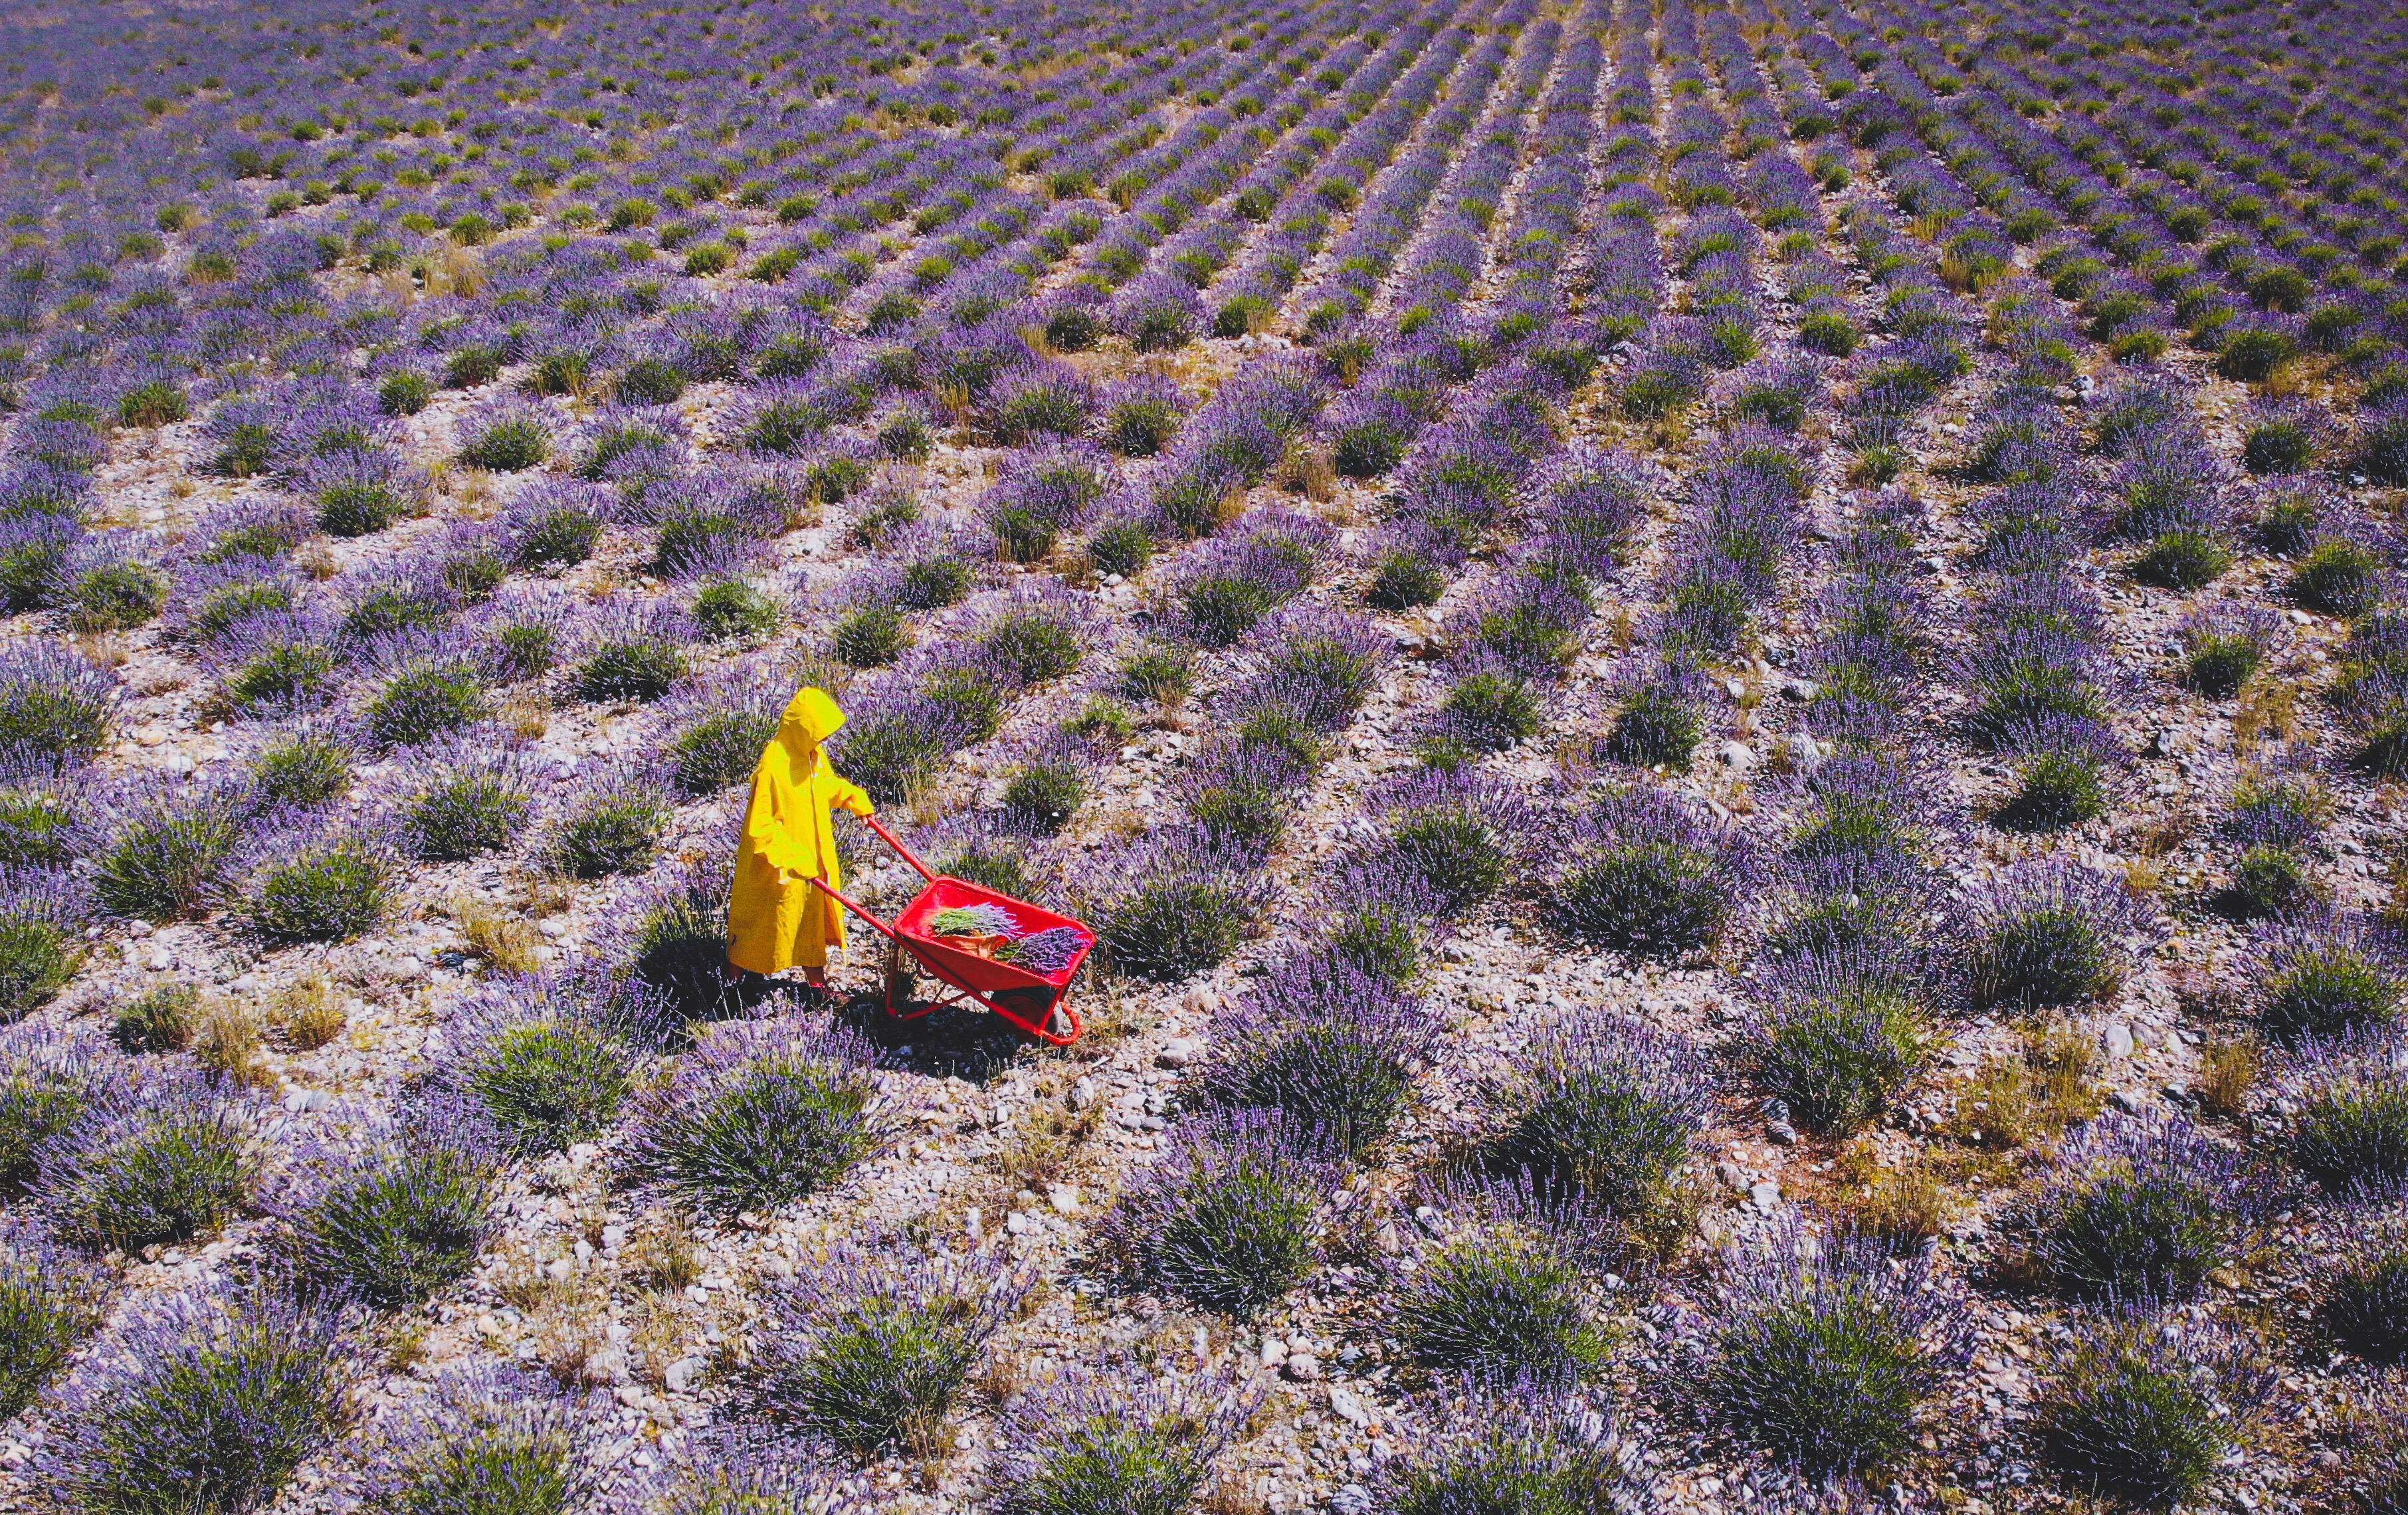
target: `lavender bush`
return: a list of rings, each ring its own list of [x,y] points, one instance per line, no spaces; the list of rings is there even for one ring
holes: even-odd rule
[[[639,1008],[596,998],[591,983],[567,974],[515,979],[482,990],[460,1004],[446,1033],[446,1054],[437,1080],[482,1112],[518,1154],[539,1154],[598,1136],[617,1117],[632,1092],[638,1059],[655,1028]]]
[[[365,1346],[352,1321],[337,1306],[299,1302],[274,1273],[255,1272],[210,1282],[142,1308],[122,1331],[122,1351],[94,1356],[57,1392],[52,1408],[58,1427],[34,1471],[46,1494],[67,1508],[128,1513],[172,1508],[225,1515],[267,1504],[345,1422],[348,1390],[366,1369]]]
[[[595,1407],[565,1394],[554,1385],[514,1368],[478,1364],[442,1375],[423,1399],[395,1413],[376,1433],[365,1489],[380,1505],[410,1515],[566,1515],[583,1508],[606,1481],[596,1458],[604,1426]]]
[[[1944,1394],[1970,1360],[1972,1337],[1963,1300],[1935,1278],[1928,1257],[1899,1260],[1886,1244],[1831,1226],[1813,1234],[1794,1214],[1760,1243],[1728,1252],[1702,1340],[1693,1393],[1715,1431],[1729,1441],[1816,1478],[1894,1467],[1908,1455],[1918,1426],[1934,1401]]]
[[[1407,1105],[1414,1074],[1430,1057],[1438,1033],[1423,1005],[1351,962],[1306,956],[1293,959],[1261,981],[1219,1022],[1211,1054],[1185,1080],[1179,1098],[1193,1109],[1280,1109],[1303,1127],[1320,1130],[1341,1153],[1355,1158],[1390,1130]]]
[[[89,1101],[74,1122],[37,1150],[36,1196],[63,1238],[89,1249],[133,1251],[150,1245],[183,1242],[232,1220],[251,1200],[255,1179],[255,1157],[247,1150],[243,1104],[233,1087],[194,1068],[163,1064],[144,1068],[110,1097]]]
[[[15,1418],[64,1366],[86,1339],[100,1325],[109,1280],[105,1269],[52,1244],[38,1229],[21,1224],[0,1229],[0,1415]]]
[[[1008,1409],[998,1465],[990,1476],[996,1508],[1010,1515],[1082,1515],[1108,1510],[1175,1511],[1188,1508],[1203,1491],[1222,1452],[1233,1440],[1257,1400],[1226,1380],[1200,1374],[1180,1379],[1125,1365],[1100,1372],[1072,1369],[1032,1391]]]
[[[40,1177],[48,1143],[76,1128],[92,1111],[114,1102],[122,1092],[108,1075],[111,1070],[90,1037],[73,1036],[53,1026],[28,1023],[0,1031],[0,1193],[15,1197]]]
[[[1494,1093],[1503,1122],[1489,1145],[1491,1165],[1507,1174],[1526,1170],[1550,1195],[1571,1195],[1625,1224],[1633,1236],[1641,1234],[1674,1204],[1674,1176],[1695,1150],[1714,1093],[1711,1071],[1703,1057],[1687,1043],[1603,1009],[1585,1008],[1545,1028]]]
[[[1449,1515],[1462,1509],[1586,1510],[1600,1515],[1646,1515],[1659,1508],[1656,1480],[1646,1468],[1642,1448],[1597,1406],[1532,1383],[1454,1393],[1440,1391],[1426,1396],[1402,1447],[1384,1455],[1376,1470],[1373,1507],[1384,1515]]]
[[[747,1408],[786,1433],[812,1436],[857,1456],[871,1456],[892,1446],[925,1449],[937,1445],[944,1421],[963,1397],[972,1370],[991,1338],[1019,1307],[1032,1280],[994,1254],[931,1255],[907,1244],[890,1240],[866,1244],[844,1242],[801,1271],[771,1298],[768,1323],[748,1372],[742,1399]]]
[[[2211,1330],[2155,1319],[2144,1309],[2109,1311],[2083,1324],[2058,1352],[2030,1412],[2033,1436],[2056,1474],[2071,1488],[2139,1508],[2158,1508],[2193,1501],[2212,1488],[2221,1466],[2271,1390],[2271,1375],[2251,1363],[2243,1349]]]
[[[793,1203],[839,1180],[849,1168],[894,1138],[894,1112],[870,1076],[872,1049],[842,1030],[814,1029],[791,1022],[732,1022],[713,1028],[680,1064],[675,1078],[639,1103],[624,1159],[633,1175],[705,1213],[767,1211]]]
[[[2197,1293],[2258,1210],[2236,1156],[2179,1118],[2111,1114],[2083,1126],[2066,1139],[2048,1182],[2022,1211],[2031,1267],[2042,1279],[2076,1298],[2188,1297]]]
[[[306,1153],[299,1179],[278,1193],[273,1208],[285,1226],[295,1280],[310,1291],[386,1309],[408,1308],[467,1272],[494,1230],[503,1151],[496,1133],[481,1113],[450,1094],[434,1094],[392,1118],[371,1121],[349,1136]]]
[[[1200,1307],[1245,1317],[1257,1313],[1302,1279],[1313,1262],[1318,1211],[1339,1179],[1338,1168],[1323,1135],[1277,1110],[1245,1108],[1200,1114],[1184,1122],[1155,1161],[1127,1190],[1104,1225],[1103,1243],[1133,1285],[1180,1296]]]
[[[1579,939],[1640,957],[1674,958],[1718,942],[1754,884],[1754,863],[1736,835],[1668,794],[1648,789],[1608,792],[1576,822],[1572,844],[1547,888],[1550,911],[1562,929]]]

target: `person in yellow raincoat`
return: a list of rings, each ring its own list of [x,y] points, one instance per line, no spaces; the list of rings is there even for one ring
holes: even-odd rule
[[[845,716],[825,691],[808,686],[796,693],[757,764],[734,871],[729,914],[728,961],[735,967],[765,975],[799,965],[811,985],[824,985],[828,949],[845,945],[843,909],[809,881],[816,876],[833,888],[841,888],[831,808],[839,806],[866,819],[874,809],[865,791],[838,775],[821,745],[845,724]]]

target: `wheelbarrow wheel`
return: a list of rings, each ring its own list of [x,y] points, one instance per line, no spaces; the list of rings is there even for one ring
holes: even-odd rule
[[[883,973],[886,1008],[890,1013],[900,1015],[910,1008],[911,996],[916,985],[916,978],[908,966],[900,944],[889,938]]]

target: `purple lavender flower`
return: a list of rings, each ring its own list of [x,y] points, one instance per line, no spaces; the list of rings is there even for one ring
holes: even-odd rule
[[[569,683],[577,698],[592,703],[649,702],[664,696],[688,675],[687,647],[699,634],[690,615],[671,603],[622,596],[592,607],[574,630],[574,664]]]
[[[896,1137],[896,1111],[869,1078],[875,1050],[849,1030],[786,1022],[728,1022],[712,1028],[680,1063],[674,1079],[638,1102],[636,1131],[624,1150],[630,1173],[667,1193],[714,1213],[774,1210],[837,1183],[852,1166]]]
[[[409,1308],[469,1270],[493,1230],[503,1151],[499,1136],[480,1111],[449,1093],[423,1095],[397,1115],[368,1120],[342,1137],[305,1147],[292,1180],[280,1189],[270,1211],[282,1221],[297,1279],[308,1288],[381,1308]]]
[[[1056,1515],[1075,1509],[1169,1510],[1188,1508],[1210,1481],[1216,1462],[1260,1404],[1261,1394],[1217,1372],[1182,1375],[1166,1365],[1146,1368],[1117,1359],[1097,1369],[1077,1365],[1009,1402],[999,1419],[998,1457],[989,1476],[996,1509],[1004,1515]]]
[[[1543,465],[1526,487],[1534,532],[1524,551],[1531,565],[1561,577],[1598,581],[1611,577],[1657,487],[1656,481],[1635,457],[1623,451],[1606,452],[1577,442]]]
[[[1013,693],[1057,680],[1075,671],[1084,658],[1086,646],[1096,632],[1092,605],[1052,580],[1023,584],[982,603],[962,637],[972,656],[1005,692]]]
[[[308,537],[315,526],[310,510],[294,500],[280,496],[251,496],[211,508],[194,524],[190,537],[206,543],[199,555],[202,563],[222,563],[243,557],[272,559],[284,557]]]
[[[1462,1171],[1422,1186],[1412,1218],[1411,1261],[1394,1270],[1385,1306],[1401,1343],[1416,1365],[1442,1382],[1456,1378],[1474,1390],[1521,1383],[1566,1390],[1603,1365],[1607,1337],[1597,1318],[1598,1289],[1592,1268],[1599,1258],[1612,1255],[1619,1238],[1612,1218],[1594,1209],[1578,1192],[1547,1183],[1526,1171],[1502,1176]]]
[[[1344,1155],[1358,1156],[1395,1124],[1410,1096],[1413,1076],[1431,1055],[1439,1026],[1419,1000],[1405,994],[1394,983],[1351,964],[1309,956],[1293,960],[1254,986],[1216,1024],[1211,1053],[1190,1077],[1181,1093],[1182,1105],[1192,1109],[1260,1108],[1283,1110],[1300,1126],[1318,1129]]]
[[[1498,671],[1525,680],[1555,679],[1581,648],[1581,636],[1593,611],[1587,593],[1580,588],[1532,575],[1509,573],[1493,582],[1486,595],[1459,612],[1448,627],[1447,640],[1460,665],[1473,671]]]
[[[62,767],[87,764],[112,737],[120,690],[117,675],[60,642],[44,636],[15,639],[0,650],[0,749],[20,754],[37,754]]]
[[[553,446],[550,408],[513,396],[491,401],[464,421],[460,429],[459,460],[466,465],[499,473],[519,472],[537,467],[549,459]]]
[[[1880,1240],[1832,1228],[1812,1235],[1794,1210],[1763,1242],[1727,1252],[1711,1323],[1700,1341],[1692,1394],[1722,1438],[1816,1478],[1885,1468],[1907,1457],[1921,1417],[1968,1365],[1975,1338],[1962,1294],[1940,1281],[1928,1256],[1900,1259]]]
[[[1235,951],[1255,914],[1268,903],[1271,892],[1255,858],[1197,830],[1179,828],[1154,835],[1098,863],[1077,889],[1089,905],[1100,952],[1115,970],[1156,982],[1173,981],[1223,962]]]
[[[857,1511],[874,1508],[882,1501],[869,1475],[830,1465],[818,1451],[755,1421],[742,1421],[707,1425],[689,1435],[682,1454],[663,1463],[638,1491],[647,1515],[728,1515],[732,1511]]]
[[[1770,873],[1775,893],[1766,904],[1774,924],[1762,942],[1762,955],[1772,962],[1829,951],[1870,949],[1903,965],[1917,964],[1937,922],[1942,884],[1938,875],[1903,852],[1884,850],[1837,851],[1793,861]]]
[[[1547,889],[1553,913],[1560,927],[1582,939],[1641,957],[1676,957],[1717,942],[1758,881],[1754,856],[1734,829],[1708,819],[1684,799],[1652,789],[1609,791],[1574,825],[1569,844]]]
[[[1374,1508],[1382,1515],[1431,1515],[1483,1504],[1499,1488],[1544,1508],[1580,1508],[1600,1515],[1655,1515],[1659,1499],[1642,1446],[1598,1407],[1537,1383],[1518,1382],[1501,1386],[1447,1385],[1429,1393],[1407,1423],[1398,1448],[1382,1456],[1374,1475]]]
[[[509,850],[519,840],[540,782],[534,762],[514,735],[490,727],[472,726],[394,754],[384,795],[399,845],[414,857],[435,862],[454,862]]]
[[[1910,940],[1855,943],[1779,956],[1765,964],[1748,988],[1750,1008],[1732,1056],[1748,1077],[1812,1130],[1851,1132],[1877,1118],[1921,1067],[1931,1040],[1924,1023],[1934,971],[1927,952]]]
[[[1278,845],[1298,793],[1311,780],[1311,768],[1283,748],[1241,741],[1221,742],[1177,777],[1176,793],[1194,823],[1212,844],[1258,858]]]
[[[322,707],[336,697],[350,656],[339,622],[317,612],[258,611],[232,624],[203,652],[202,665],[216,679],[228,706],[237,714],[256,716],[296,714]]]
[[[587,420],[576,445],[577,458],[573,470],[578,479],[590,483],[643,486],[681,472],[686,461],[691,439],[684,415],[672,406],[624,405],[603,407]]]
[[[758,1334],[743,1395],[744,1408],[787,1435],[813,1437],[857,1455],[870,1456],[895,1444],[923,1448],[935,1442],[988,1340],[1018,1310],[1035,1278],[996,1252],[933,1255],[895,1238],[839,1242],[824,1260],[808,1265],[769,1298],[767,1328]]]
[[[312,457],[292,473],[288,486],[314,505],[314,524],[337,537],[356,537],[383,530],[398,519],[423,512],[428,487],[423,475],[407,465],[396,452],[382,449],[372,450],[343,450]]]
[[[443,1056],[433,1064],[435,1082],[481,1110],[519,1154],[535,1156],[598,1136],[615,1120],[631,1091],[634,1066],[640,1047],[660,1041],[663,1030],[650,1008],[606,994],[586,975],[558,972],[494,981],[456,1006],[442,1036]]]
[[[1112,329],[1125,336],[1140,352],[1167,350],[1184,346],[1206,323],[1203,303],[1192,287],[1168,275],[1150,275],[1131,286],[1114,305],[1108,319]]]
[[[0,1415],[14,1417],[31,1404],[42,1388],[65,1367],[85,1340],[101,1323],[112,1277],[104,1266],[55,1245],[38,1226],[28,1222],[0,1223],[0,1300],[6,1300],[9,1357],[0,1364]]]
[[[1508,871],[1537,821],[1514,787],[1465,768],[1407,775],[1383,786],[1369,797],[1365,809],[1383,825],[1383,858],[1418,880],[1444,914],[1454,914],[1494,894],[1504,884]]]
[[[255,614],[270,611],[292,612],[303,604],[303,578],[289,564],[245,552],[216,561],[204,560],[179,571],[166,611],[166,629],[183,642],[204,646],[222,636],[231,626]]]
[[[353,820],[337,818],[324,809],[285,809],[264,817],[248,843],[232,859],[221,884],[233,915],[257,940],[269,947],[349,940],[378,926],[390,905],[401,865],[382,833]]]
[[[368,1369],[366,1344],[354,1320],[337,1306],[298,1301],[273,1274],[252,1273],[207,1284],[140,1308],[115,1338],[118,1350],[90,1357],[55,1395],[50,1434],[32,1472],[46,1494],[69,1508],[138,1508],[167,1486],[196,1508],[246,1509],[265,1505],[341,1425],[347,1393]]]
[[[2214,698],[2229,698],[2264,663],[2284,625],[2279,614],[2269,607],[2230,601],[2216,601],[2198,607],[2186,614],[2176,629],[2187,653],[2184,679],[2196,690]]]
[[[2229,511],[2223,496],[2225,482],[2221,466],[2199,434],[2186,427],[2166,427],[2137,434],[2113,485],[2122,504],[2113,530],[2127,538],[2144,539],[2177,531],[2215,532],[2228,526]]]
[[[498,550],[511,565],[555,573],[587,560],[618,510],[609,492],[601,485],[546,479],[517,493],[498,519]]]
[[[2358,1205],[2385,1205],[2408,1186],[2408,1059],[2400,1037],[2394,1031],[2359,1029],[2327,1040],[2307,1042],[2285,1061],[2278,1108],[2288,1111],[2283,1144],[2289,1160],[2329,1194]]]
[[[1310,583],[1331,530],[1318,521],[1274,509],[1250,515],[1242,528],[1197,547],[1175,568],[1161,618],[1181,635],[1210,648],[1230,647],[1273,608],[1296,595]]]
[[[1100,440],[1114,451],[1132,458],[1153,457],[1162,452],[1177,435],[1190,405],[1184,391],[1168,376],[1142,373],[1109,383],[1099,393],[1096,407],[1100,416]]]
[[[1547,1197],[1579,1201],[1634,1228],[1642,1227],[1670,1202],[1671,1175],[1692,1155],[1712,1107],[1716,1090],[1708,1061],[1685,1040],[1600,1008],[1574,1008],[1541,1032],[1494,1092],[1505,1122],[1488,1148],[1491,1169],[1510,1175],[1526,1170]]]
[[[123,1096],[122,1065],[108,1060],[95,1036],[68,1033],[50,1023],[24,1022],[0,1029],[0,1193],[16,1196],[40,1176],[44,1144],[73,1130],[93,1110]]]
[[[34,514],[53,514],[73,519],[81,517],[93,497],[93,485],[88,472],[39,461],[17,460],[0,473],[0,520]]]
[[[752,663],[718,671],[668,695],[656,707],[663,761],[672,770],[681,792],[695,797],[714,793],[748,776],[777,728],[786,701],[792,696],[791,680],[777,670]]]
[[[2408,995],[2408,969],[2403,969],[2399,935],[2354,914],[2331,914],[2314,910],[2268,922],[2259,928],[2252,951],[2252,1009],[2258,1025],[2268,1037],[2286,1046],[2398,1024]]]
[[[1345,726],[1368,697],[1391,641],[1365,618],[1312,605],[1291,604],[1256,625],[1244,641],[1243,656],[1250,672],[1228,698],[1242,736],[1248,726],[1274,716],[1297,722],[1312,732],[1331,732]]]
[[[601,1400],[573,1395],[514,1365],[472,1363],[441,1373],[423,1397],[391,1410],[371,1439],[363,1490],[371,1499],[404,1515],[481,1509],[578,1509],[605,1484],[607,1469],[600,1464],[601,1444],[610,1429]]]
[[[1064,971],[1091,942],[1088,934],[1077,928],[1065,926],[1050,928],[1015,939],[997,950],[996,959],[1012,963],[1042,977],[1050,978]]]
[[[84,538],[84,528],[78,522],[63,517],[37,514],[0,520],[0,609],[14,613],[57,605],[63,597],[69,572],[70,560]]]
[[[2094,401],[2092,424],[2101,450],[2119,459],[2131,453],[2143,438],[2170,431],[2180,431],[2191,417],[2193,400],[2188,388],[2173,376],[2158,374],[2134,379],[2100,392]]]
[[[2190,1298],[2261,1209],[2262,1186],[2247,1181],[2238,1157],[2179,1117],[2112,1113],[2077,1128],[2061,1146],[2048,1184],[2017,1213],[2031,1264],[2040,1276],[2069,1296],[2089,1299]]]
[[[1060,533],[1077,527],[1112,489],[1116,478],[1109,457],[1091,447],[1074,442],[1047,444],[1020,450],[1007,464],[1001,479],[979,501],[978,511],[993,533],[1001,555],[1013,562],[1035,563],[1049,555]]]
[[[33,1193],[64,1238],[91,1250],[137,1251],[148,1245],[183,1242],[233,1218],[250,1201],[255,1163],[247,1152],[239,1100],[232,1087],[190,1066],[152,1063],[130,1075],[122,1096],[88,1102],[76,1122],[42,1145],[36,1157],[40,1175]]]
[[[985,396],[985,407],[989,425],[999,441],[1016,446],[1040,436],[1075,437],[1084,433],[1097,402],[1096,390],[1075,367],[1056,360],[1013,368],[998,379]]]
[[[2015,865],[1964,897],[1959,931],[1967,946],[1966,970],[1972,1001],[1980,1008],[2001,1005],[2030,1008],[2083,1004],[2119,988],[2133,958],[2132,941],[2158,930],[2157,914],[2127,880],[2060,859],[2042,859]]]
[[[1307,903],[1296,933],[1312,943],[1291,964],[1318,972],[1351,969],[1396,985],[1410,979],[1418,969],[1424,937],[1442,914],[1440,899],[1419,868],[1378,844],[1344,856],[1328,873],[1325,892]]]
[[[709,574],[727,574],[760,558],[767,539],[788,527],[796,492],[775,472],[704,472],[654,481],[626,513],[630,519],[658,527],[650,566],[652,572],[666,579],[684,580]]]
[[[2054,1351],[2031,1412],[2029,1429],[2041,1453],[2061,1481],[2079,1491],[2138,1508],[2161,1508],[2194,1503],[2213,1486],[2239,1439],[2271,1398],[2276,1376],[2252,1346],[2218,1328],[2159,1314],[2157,1301],[2139,1298],[2077,1322],[2072,1335]]]
[[[1151,1166],[1136,1177],[1099,1228],[1101,1244],[1134,1286],[1180,1296],[1202,1307],[1251,1318],[1299,1282],[1313,1265],[1318,1211],[1340,1180],[1340,1167],[1326,1134],[1273,1108],[1212,1109],[1182,1121]]]

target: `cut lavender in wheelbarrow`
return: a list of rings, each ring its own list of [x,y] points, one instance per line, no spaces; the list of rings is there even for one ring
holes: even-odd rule
[[[1090,938],[1075,927],[1054,927],[1014,940],[996,950],[997,960],[1013,963],[1043,977],[1052,977],[1068,967]]]
[[[1009,910],[998,905],[979,904],[939,910],[928,918],[926,927],[930,935],[968,936],[1017,936],[1020,931],[1019,923]]]

